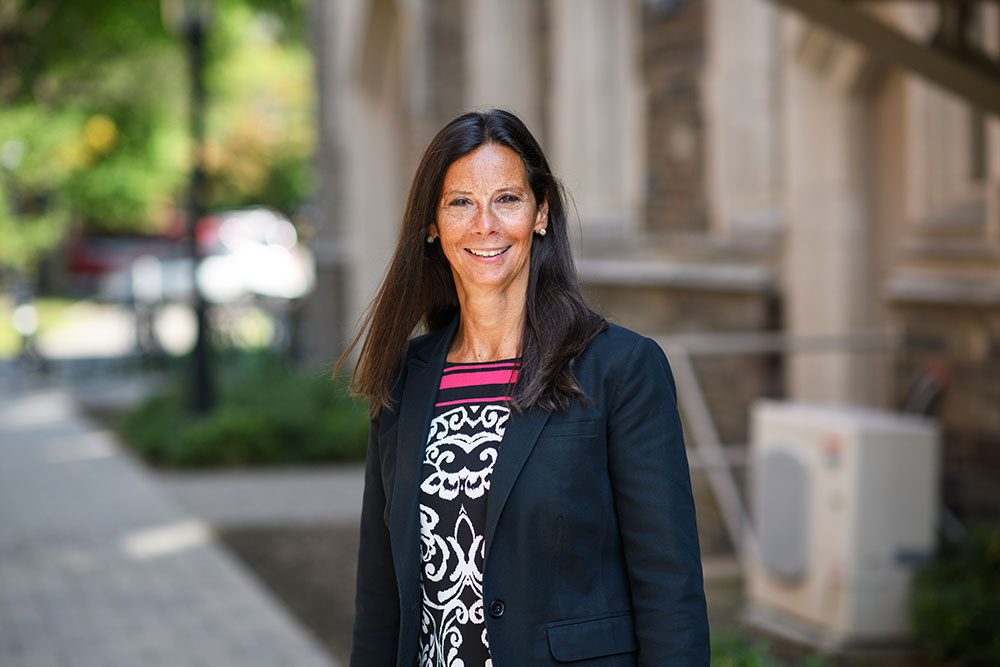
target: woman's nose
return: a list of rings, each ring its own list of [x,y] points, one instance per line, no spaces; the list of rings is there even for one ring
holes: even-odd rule
[[[473,223],[475,229],[485,234],[493,230],[496,225],[496,221],[494,217],[494,213],[488,205],[482,205],[477,209]]]

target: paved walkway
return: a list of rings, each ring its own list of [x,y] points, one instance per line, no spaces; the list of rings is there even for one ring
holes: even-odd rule
[[[210,472],[162,472],[157,474],[158,481],[180,506],[213,525],[228,527],[307,524],[356,523],[360,519],[363,490],[363,464],[337,466],[320,466],[280,468],[271,470],[237,470]]]
[[[217,667],[331,667],[335,665],[262,587],[215,541],[210,527],[179,507],[144,468],[121,450],[112,438],[78,416],[65,392],[20,386],[15,394],[11,382],[0,383],[0,665],[7,667],[183,667],[194,666]]]

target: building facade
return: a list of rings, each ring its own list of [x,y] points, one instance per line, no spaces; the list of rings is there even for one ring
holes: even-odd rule
[[[520,114],[541,141],[576,205],[571,230],[582,281],[595,305],[613,319],[645,334],[680,341],[709,334],[781,333],[784,341],[822,341],[821,348],[737,354],[720,352],[694,358],[722,442],[736,445],[747,442],[747,406],[757,396],[932,412],[945,424],[945,499],[960,516],[996,515],[1000,507],[995,481],[1000,473],[1000,122],[910,72],[888,66],[854,43],[767,0],[319,0],[312,9],[320,96],[322,219],[315,241],[319,288],[306,310],[304,341],[311,358],[328,361],[341,352],[379,283],[394,245],[407,188],[422,150],[439,128],[461,111],[499,105]],[[909,2],[880,5],[879,19],[914,38],[926,38],[936,22],[932,3]],[[981,3],[974,36],[991,53],[1000,54],[1000,11],[994,3]]]

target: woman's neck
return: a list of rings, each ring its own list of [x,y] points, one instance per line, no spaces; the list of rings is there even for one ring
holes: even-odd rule
[[[460,294],[460,322],[447,357],[448,362],[474,362],[513,358],[520,354],[521,335],[525,320],[525,298],[511,299],[506,295],[484,295],[476,296]]]

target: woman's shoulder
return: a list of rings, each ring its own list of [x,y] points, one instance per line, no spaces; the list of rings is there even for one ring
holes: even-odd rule
[[[616,387],[620,387],[629,384],[652,387],[663,381],[672,394],[676,394],[676,387],[671,366],[661,345],[654,339],[622,326],[610,323],[608,328],[596,336],[587,350],[590,371],[606,379]]]
[[[608,327],[594,337],[579,361],[596,372],[616,377],[644,375],[657,369],[665,371],[667,376],[673,376],[664,350],[656,340],[626,327],[609,322]]]
[[[614,359],[623,362],[637,354],[642,355],[658,352],[662,355],[662,350],[656,341],[629,328],[610,322],[607,327],[593,338],[586,352],[600,357]]]

